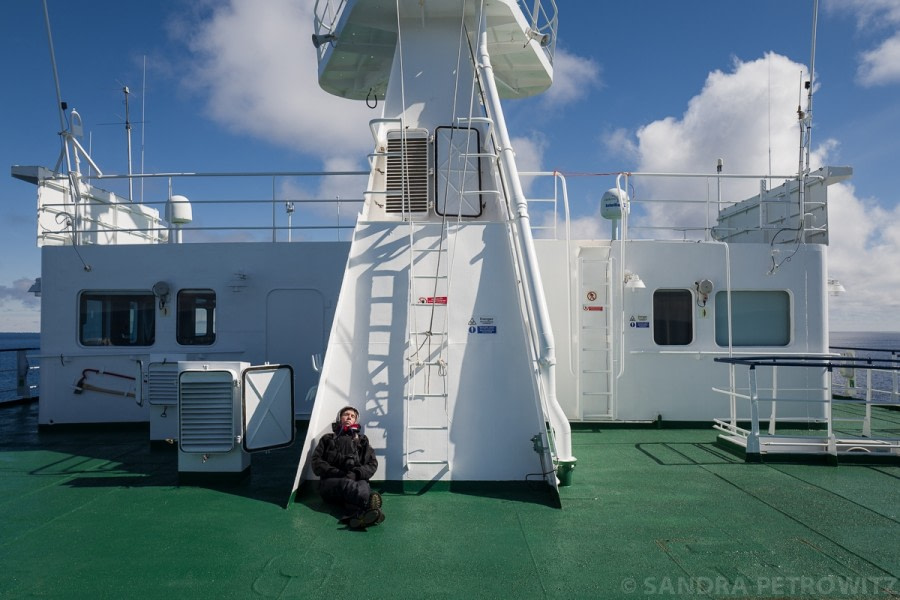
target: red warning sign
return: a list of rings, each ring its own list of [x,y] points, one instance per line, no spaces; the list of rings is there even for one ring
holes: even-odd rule
[[[439,297],[419,297],[419,304],[447,305],[447,297],[443,297],[437,296]]]
[[[604,311],[604,306],[587,305],[583,305],[583,310],[588,311]]]

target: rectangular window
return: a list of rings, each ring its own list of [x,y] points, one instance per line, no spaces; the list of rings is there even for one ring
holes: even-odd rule
[[[177,342],[182,345],[212,345],[215,341],[215,317],[216,295],[213,290],[203,289],[201,290],[179,290],[177,297],[177,321],[176,325],[177,333]]]
[[[656,290],[653,296],[653,333],[655,343],[659,345],[687,345],[691,343],[693,338],[693,294],[688,290]]]
[[[79,326],[79,340],[82,345],[89,346],[152,346],[155,340],[155,296],[149,292],[83,292],[80,297]]]
[[[791,333],[790,298],[787,291],[731,291],[732,315],[732,346],[786,346],[790,343]],[[728,347],[728,293],[720,290],[715,297],[715,317],[716,343],[720,346]]]

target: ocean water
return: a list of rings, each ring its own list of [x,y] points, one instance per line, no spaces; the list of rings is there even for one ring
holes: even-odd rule
[[[0,402],[17,398],[16,380],[17,352],[5,352],[2,350],[25,348],[34,349],[27,354],[39,354],[40,333],[4,333],[0,332]],[[32,369],[28,376],[28,384],[38,386],[38,372]],[[28,363],[36,364],[36,359],[32,359]]]
[[[854,348],[854,355],[859,358],[867,358],[887,360],[891,359],[896,360],[900,359],[900,332],[832,332],[829,339],[834,352],[846,352],[835,347],[845,347]],[[856,368],[852,374],[854,385],[848,387],[850,374],[847,370],[834,371],[832,380],[834,393],[865,400],[867,375],[866,369]],[[892,391],[900,388],[900,373],[872,369],[872,402],[897,402],[897,396]]]
[[[0,350],[4,350],[18,348],[38,348],[40,340],[40,333],[6,333],[0,332]]]
[[[831,332],[830,337],[830,342],[832,346],[841,346],[882,350],[891,350],[900,351],[900,332]]]

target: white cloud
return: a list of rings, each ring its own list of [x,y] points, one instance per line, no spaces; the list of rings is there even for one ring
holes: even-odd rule
[[[858,71],[858,76],[861,83],[866,86],[871,86],[895,83],[900,83],[900,32],[886,40],[874,50],[864,52],[861,57],[861,64]]]
[[[894,266],[900,263],[900,205],[888,211],[872,198],[863,199],[856,197],[852,184],[842,183],[829,187],[829,226],[830,232],[829,275],[839,280],[846,289],[847,293],[832,298],[832,330],[857,330],[861,329],[882,330],[900,329],[900,281],[900,271]]]
[[[27,292],[35,280],[21,278],[13,282],[10,286],[0,285],[0,331],[13,332],[34,332],[40,330],[40,299]]]
[[[618,155],[628,162],[632,162],[638,159],[640,155],[638,147],[631,133],[626,128],[620,128],[608,133],[603,136],[603,142],[610,154]]]
[[[34,284],[34,280],[25,278],[21,278],[14,281],[11,286],[0,285],[0,300],[6,301],[11,300],[32,308],[40,305],[40,300],[27,291]]]
[[[515,154],[516,167],[520,173],[527,172],[543,172],[543,156],[546,146],[546,140],[538,131],[529,136],[512,137],[510,141]],[[521,176],[520,181],[525,197],[531,197],[535,193],[535,185],[546,178],[540,178]]]
[[[855,14],[858,28],[866,38],[872,38],[886,31],[892,32],[872,49],[861,53],[857,76],[859,83],[864,86],[874,86],[900,83],[900,3],[896,0],[832,0],[827,6],[831,12],[843,11]]]
[[[735,62],[732,72],[712,72],[699,94],[690,100],[684,114],[651,123],[637,130],[635,147],[640,172],[714,172],[717,157],[725,158],[725,173],[767,173],[771,156],[772,173],[788,175],[798,171],[799,129],[796,112],[797,90],[804,67],[774,53],[752,62]],[[886,209],[874,198],[858,198],[851,183],[843,183],[829,186],[829,277],[840,279],[848,293],[831,299],[832,330],[859,330],[869,328],[900,329],[900,271],[894,267],[900,263],[900,207]],[[633,216],[632,225],[703,225],[703,206],[670,203],[659,205]],[[705,184],[693,189],[678,181],[638,178],[634,182],[637,197],[700,198],[715,197],[715,187],[710,190]],[[724,199],[737,200],[757,194],[758,179],[724,182]],[[823,140],[811,154],[811,169],[825,165],[837,146],[836,140]],[[615,136],[624,152],[630,151],[620,131]],[[715,207],[709,213],[714,224]]]
[[[195,61],[187,84],[202,91],[209,99],[208,108],[214,119],[233,130],[275,142],[288,148],[319,156],[331,157],[365,152],[371,144],[366,125],[373,113],[364,104],[329,95],[318,86],[315,50],[310,40],[313,29],[313,0],[232,0],[228,4],[214,6],[211,16],[197,21],[188,43]]]
[[[522,172],[535,171],[541,171],[544,151],[546,146],[546,142],[540,134],[536,133],[528,137],[515,137],[510,140],[512,146],[515,152],[516,163],[518,170]]]
[[[900,4],[895,0],[831,0],[826,4],[828,11],[852,11],[857,16],[857,24],[860,29],[875,29],[900,23]]]
[[[735,60],[731,72],[717,71],[710,73],[701,92],[689,100],[687,109],[680,118],[670,117],[645,125],[636,131],[637,143],[633,148],[617,135],[620,147],[638,156],[638,171],[661,172],[715,173],[718,158],[723,159],[725,174],[760,174],[789,175],[798,171],[799,133],[797,102],[799,85],[808,77],[804,66],[771,52],[763,58],[747,62]],[[638,198],[666,197],[669,203],[647,205],[632,216],[634,227],[666,223],[680,228],[705,226],[704,211],[709,210],[714,220],[715,207],[686,201],[715,201],[718,190],[703,180],[667,180],[644,178],[632,181]],[[723,200],[735,201],[756,194],[759,184],[757,179],[724,181],[722,185]],[[682,233],[673,232],[672,237],[682,237]]]
[[[557,48],[554,58],[554,74],[553,85],[540,97],[543,105],[561,106],[586,97],[593,88],[602,86],[601,75],[601,68],[594,59],[578,56]]]

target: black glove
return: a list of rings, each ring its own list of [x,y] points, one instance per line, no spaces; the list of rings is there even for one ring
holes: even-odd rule
[[[358,473],[355,471],[349,471],[345,474],[345,478],[356,481],[358,478]]]

